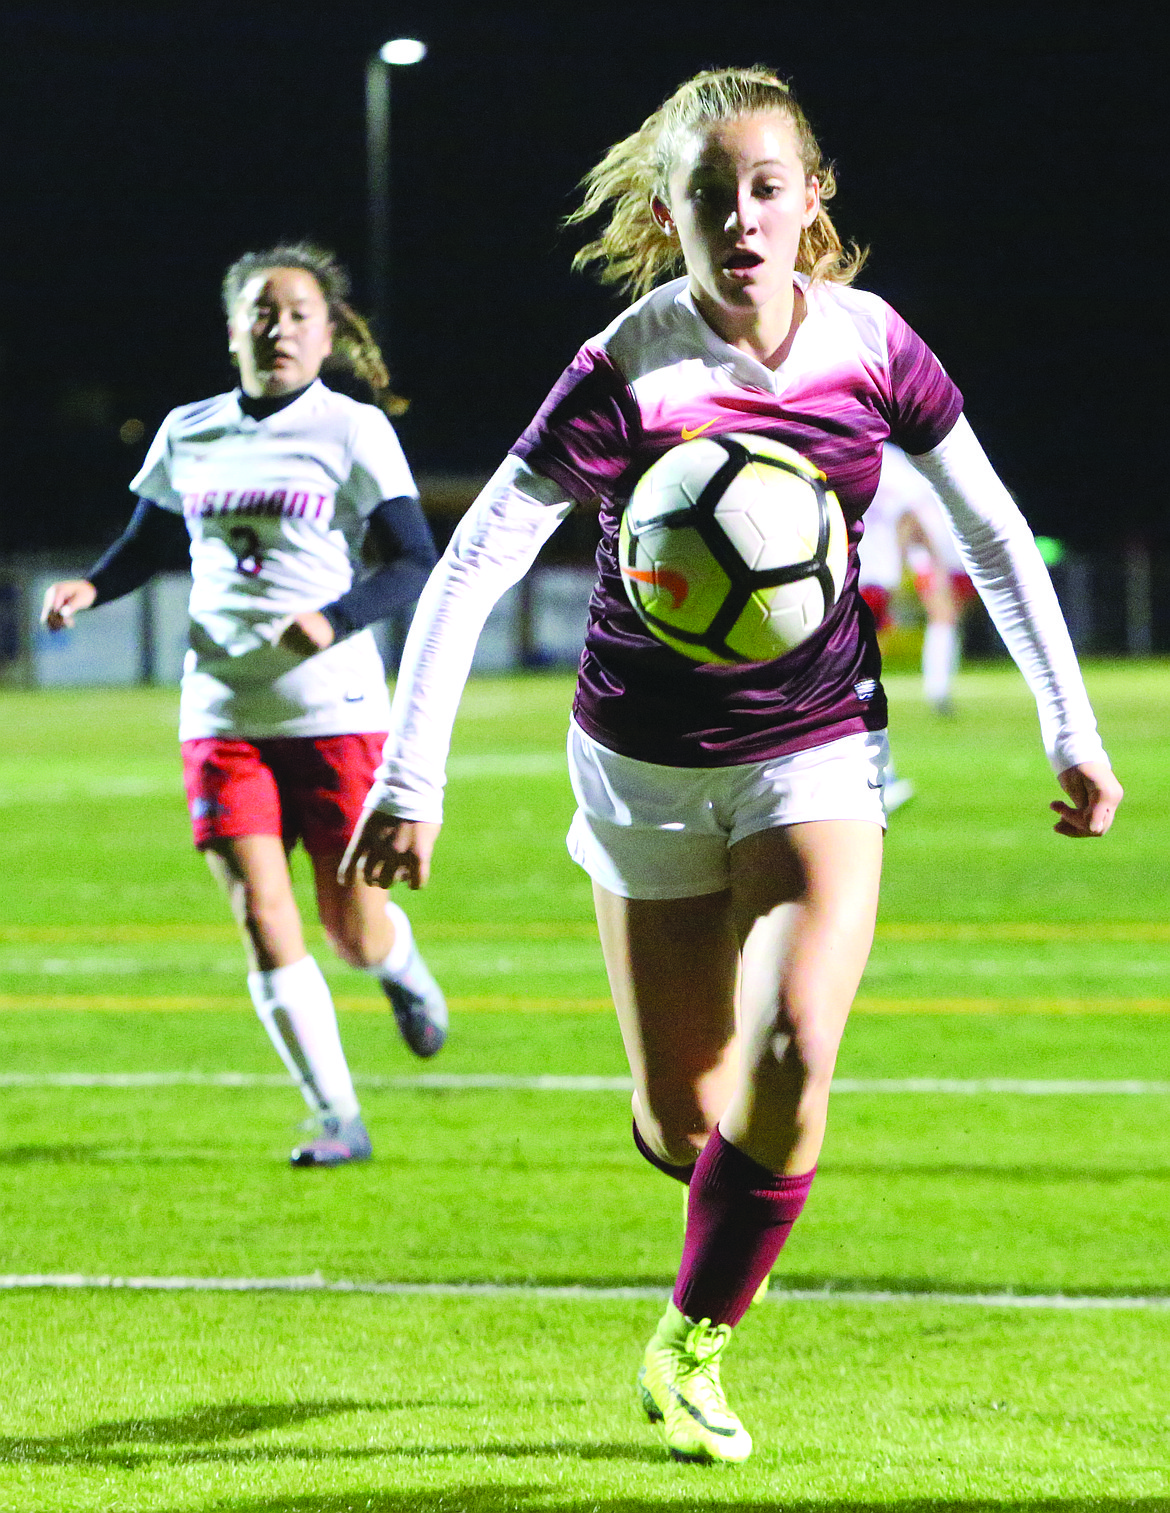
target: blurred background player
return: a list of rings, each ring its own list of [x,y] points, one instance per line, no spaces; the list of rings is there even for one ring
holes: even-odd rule
[[[967,573],[937,493],[900,448],[888,443],[884,448],[879,489],[866,514],[865,533],[860,548],[862,593],[878,620],[879,632],[890,623],[890,597],[898,590],[908,567],[925,616],[922,651],[923,697],[939,715],[953,715],[952,689],[961,654],[961,625],[965,612],[978,595]]]
[[[905,548],[901,533],[903,526],[903,510],[894,495],[880,486],[864,515],[864,532],[858,547],[858,590],[872,612],[879,639],[892,623],[891,601],[901,585],[905,567]],[[885,774],[884,801],[887,814],[892,813],[914,796],[915,788],[909,779],[897,775],[891,755]],[[893,448],[887,442],[883,450],[883,480],[885,458]]]
[[[877,488],[882,445],[892,436],[941,490],[967,545],[980,590],[1038,700],[1046,750],[1067,800],[1054,801],[1061,835],[1102,835],[1120,799],[1050,582],[1031,535],[963,417],[961,395],[922,341],[879,297],[849,288],[862,258],[844,247],[822,204],[835,186],[804,114],[779,78],[757,67],[696,75],[592,170],[577,219],[606,212],[602,234],[577,257],[640,299],[581,349],[454,535],[422,596],[406,645],[384,759],[342,871],[374,883],[425,883],[442,813],[443,774],[457,703],[486,614],[575,505],[600,507],[599,567],[569,735],[570,775],[578,805],[569,834],[570,852],[591,877],[601,942],[634,1083],[634,1141],[647,1162],[689,1186],[686,1233],[673,1298],[643,1353],[640,1401],[677,1459],[742,1462],[752,1438],[728,1404],[719,1373],[723,1350],[799,1216],[817,1171],[837,1050],[872,941],[882,860],[886,707],[873,624],[856,591],[857,524]],[[750,430],[792,446],[824,472],[851,529],[851,564],[839,599],[809,639],[775,661],[733,666],[696,663],[658,642],[638,618],[624,590],[616,548],[622,512],[636,479],[680,440]]]
[[[948,524],[937,493],[915,469],[902,451],[895,448],[883,468],[883,486],[887,480],[907,502],[904,537],[906,558],[926,617],[923,639],[922,663],[923,695],[939,716],[953,715],[952,686],[961,659],[963,618],[978,596],[966,570],[953,533]]]
[[[77,613],[117,599],[190,552],[190,641],[182,681],[180,724],[185,783],[195,837],[243,930],[251,998],[270,1038],[315,1116],[317,1131],[291,1153],[294,1166],[334,1166],[372,1154],[324,976],[305,946],[287,856],[299,839],[311,858],[320,920],[337,955],[381,983],[406,1044],[419,1056],[433,1056],[447,1037],[447,1004],[420,956],[406,915],[379,887],[338,883],[338,863],[373,775],[388,724],[389,702],[384,670],[369,625],[413,604],[436,555],[410,471],[384,410],[333,391],[318,378],[327,361],[348,369],[385,403],[392,403],[384,362],[363,320],[346,304],[346,275],[329,253],[302,242],[246,254],[230,267],[222,285],[230,351],[240,374],[239,389],[174,409],[161,426],[131,487],[140,500],[128,528],[84,579],[54,583],[46,593],[42,620],[53,630],[69,627]],[[380,565],[359,581],[362,552]]]

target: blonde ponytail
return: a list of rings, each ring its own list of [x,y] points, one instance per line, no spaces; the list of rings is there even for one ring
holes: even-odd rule
[[[815,281],[851,283],[865,261],[866,251],[853,244],[846,249],[824,205],[837,192],[833,167],[825,161],[807,118],[786,84],[767,67],[705,70],[686,82],[630,136],[615,144],[582,181],[583,203],[566,218],[566,226],[582,223],[611,206],[608,220],[600,234],[577,253],[572,264],[578,271],[597,264],[597,276],[636,297],[683,269],[682,252],[651,214],[652,195],[667,201],[667,186],[683,137],[703,125],[747,115],[778,112],[792,123],[806,179],[819,181],[821,205],[815,222],[802,232],[795,268]]]

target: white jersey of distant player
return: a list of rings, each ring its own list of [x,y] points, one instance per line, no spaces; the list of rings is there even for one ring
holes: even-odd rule
[[[898,538],[898,523],[909,512],[921,525],[931,542],[935,559],[949,573],[966,573],[955,540],[934,490],[901,449],[887,442],[883,447],[882,466],[878,490],[864,514],[865,529],[860,548],[860,587],[877,586],[893,592],[900,585],[903,568],[903,554]],[[914,572],[928,571],[932,564],[923,549],[912,544],[906,554]]]
[[[864,530],[859,546],[859,590],[875,586],[892,593],[900,585],[903,569],[903,559],[897,528],[903,509],[890,491],[885,491],[880,487],[864,513]],[[883,459],[891,451],[888,442],[883,449]]]
[[[329,605],[352,586],[367,516],[384,500],[418,495],[395,432],[381,410],[334,392],[318,380],[286,407],[259,421],[243,413],[237,391],[180,407],[166,417],[131,488],[138,496],[184,516],[191,538],[190,648],[184,662],[179,739],[207,737],[309,737],[385,730],[390,720],[384,668],[369,628],[343,639],[314,657],[302,658],[275,644],[288,616]]]

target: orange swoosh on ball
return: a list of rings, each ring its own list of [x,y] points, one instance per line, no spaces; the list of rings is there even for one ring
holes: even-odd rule
[[[692,429],[684,424],[681,429],[681,436],[683,441],[689,441],[695,438],[715,423],[715,418],[713,418]]]
[[[668,593],[673,597],[672,609],[677,610],[685,601],[689,592],[689,585],[682,575],[669,570],[648,571],[622,567],[621,571],[624,575],[637,581],[649,584],[660,590]]]

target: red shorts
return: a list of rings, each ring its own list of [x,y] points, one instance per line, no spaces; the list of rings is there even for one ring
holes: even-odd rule
[[[977,597],[977,592],[971,579],[962,571],[954,571],[949,574],[951,591],[956,607],[961,610]],[[915,575],[914,579],[916,591],[920,597],[924,597],[931,592],[933,584],[933,574],[929,572]]]
[[[873,614],[877,631],[884,631],[890,623],[889,605],[891,595],[886,588],[871,584],[860,589],[861,596]]]
[[[384,733],[350,733],[317,738],[228,739],[207,737],[181,743],[185,784],[196,847],[202,849],[216,840],[259,834],[280,836],[287,850],[301,840],[309,854],[330,856],[343,852],[360,814],[382,752]]]

